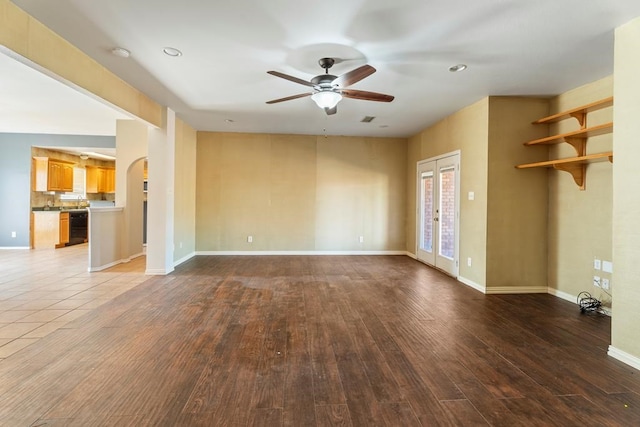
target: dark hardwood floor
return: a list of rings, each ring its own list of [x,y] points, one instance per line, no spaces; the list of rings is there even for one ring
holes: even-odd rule
[[[606,356],[610,335],[610,318],[580,314],[576,305],[549,295],[483,295],[405,256],[272,257],[195,257],[166,277],[153,277],[0,362],[0,425],[7,426],[389,426],[451,425],[538,426],[640,426],[640,373]]]

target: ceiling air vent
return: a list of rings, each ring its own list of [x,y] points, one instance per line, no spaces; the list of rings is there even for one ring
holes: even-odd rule
[[[368,123],[372,122],[375,118],[374,116],[366,116],[360,121],[363,123]]]

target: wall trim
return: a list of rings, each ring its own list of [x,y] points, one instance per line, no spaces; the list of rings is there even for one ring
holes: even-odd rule
[[[136,258],[140,257],[145,255],[144,249],[143,252],[141,252],[137,254],[131,256],[124,260],[122,261],[126,263],[127,263],[131,261]]]
[[[612,357],[636,369],[640,370],[640,358],[623,351],[614,347],[611,344],[608,348],[608,356]]]
[[[550,287],[548,289],[548,293],[555,296],[572,303],[578,305],[577,299],[577,295],[573,295]],[[609,307],[601,306],[601,311],[605,314],[610,317],[612,316],[612,309]]]
[[[168,270],[168,271],[164,269],[149,269],[145,270],[145,275],[167,275],[174,271],[173,267],[172,269]]]
[[[11,246],[9,247],[0,247],[0,250],[28,250],[32,248],[28,247],[20,246]]]
[[[101,266],[94,267],[90,267],[88,268],[88,272],[98,272],[115,266],[123,263],[127,263],[132,261],[132,260],[141,256],[145,255],[144,250],[143,252],[133,255],[127,258],[118,260]]]
[[[548,292],[548,287],[524,286],[517,286],[513,287],[509,286],[501,286],[499,287],[487,287],[485,293],[488,294],[538,294],[542,293],[547,294]]]
[[[577,296],[558,290],[554,288],[549,287],[548,289],[548,293],[555,296],[572,303],[577,304]]]
[[[471,280],[458,275],[457,280],[460,282],[476,290],[485,294],[486,294],[486,287],[482,285],[478,284]]]
[[[417,255],[409,251],[407,251],[406,250],[405,255],[415,260],[418,260]]]
[[[126,262],[127,261],[121,259],[107,264],[95,267],[88,267],[88,272],[98,272],[104,270],[122,263]]]
[[[176,261],[174,261],[174,267],[176,267],[181,264],[189,260],[195,256],[196,254],[196,252],[194,251],[180,259]]]
[[[315,256],[338,255],[408,255],[407,251],[196,251],[194,255],[206,255],[229,256],[277,256]]]

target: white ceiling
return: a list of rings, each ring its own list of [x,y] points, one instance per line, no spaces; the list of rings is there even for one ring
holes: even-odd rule
[[[233,1],[171,0],[115,0],[105,1],[67,0],[13,0],[18,5],[99,62],[161,104],[168,106],[197,130],[251,132],[388,136],[409,136],[453,112],[488,95],[554,95],[613,73],[613,29],[640,14],[639,0],[446,0],[328,0],[313,2],[298,0],[237,0]],[[308,80],[322,71],[316,61],[325,56],[341,60],[331,71],[338,75],[367,63],[377,68],[378,72],[356,84],[352,88],[391,94],[397,98],[390,104],[348,99],[339,102],[337,115],[327,116],[308,97],[268,106],[264,101],[306,92],[307,87],[266,74],[271,69]],[[117,45],[132,51],[129,59],[114,56],[109,52]],[[185,54],[178,58],[167,57],[161,50],[167,45],[179,49]],[[468,63],[468,71],[450,74],[449,65]],[[369,124],[359,122],[365,116],[377,117]]]
[[[129,117],[98,101],[67,86],[43,73],[0,52],[0,132],[6,133],[66,134],[79,135],[115,135],[116,119],[129,119]]]

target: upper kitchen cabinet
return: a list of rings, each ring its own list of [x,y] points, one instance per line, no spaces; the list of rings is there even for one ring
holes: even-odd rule
[[[115,168],[86,166],[86,193],[115,193]]]
[[[54,191],[69,192],[73,191],[73,163],[52,159],[45,157],[34,157],[32,160],[32,186],[34,191]]]

